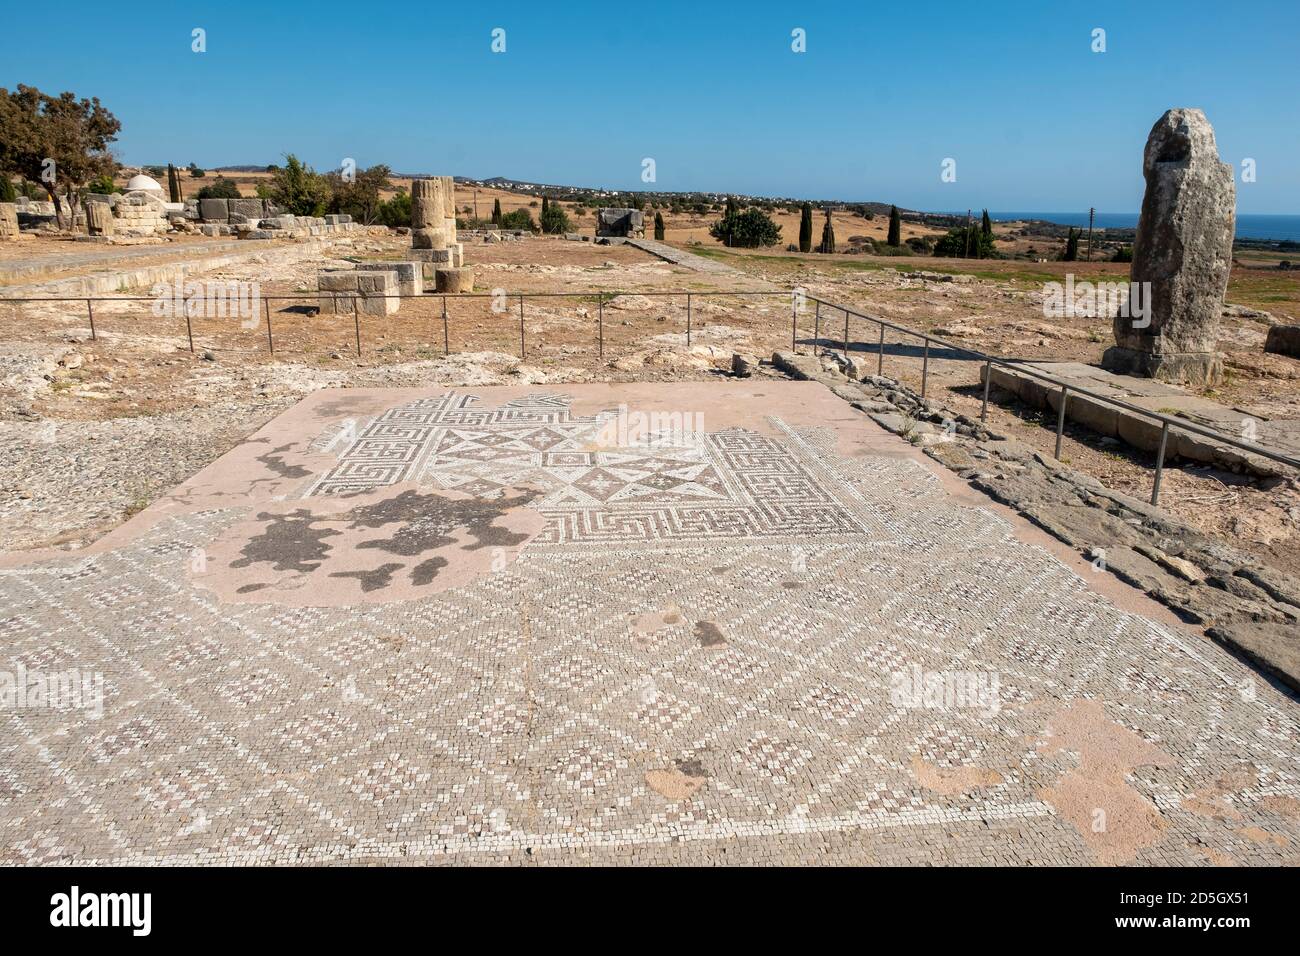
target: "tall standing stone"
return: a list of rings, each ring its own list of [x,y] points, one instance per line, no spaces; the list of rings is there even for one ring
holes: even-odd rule
[[[19,237],[19,224],[17,214],[17,205],[13,203],[0,203],[0,241],[16,241]]]
[[[87,231],[90,236],[111,236],[114,231],[114,219],[111,206],[108,201],[88,200],[84,203],[86,215]]]
[[[1113,323],[1116,345],[1106,350],[1101,363],[1111,371],[1143,374],[1157,379],[1200,386],[1214,385],[1222,377],[1222,361],[1216,350],[1222,305],[1230,273],[1235,216],[1235,188],[1233,168],[1219,160],[1213,129],[1201,109],[1168,110],[1150,131],[1144,154],[1145,191],[1133,252],[1131,281],[1149,284],[1149,324],[1137,316],[1116,316]]]

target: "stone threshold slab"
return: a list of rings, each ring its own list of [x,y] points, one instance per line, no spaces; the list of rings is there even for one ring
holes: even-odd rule
[[[1233,436],[1244,436],[1253,428],[1257,442],[1300,459],[1300,421],[1265,418],[1191,394],[1175,386],[1154,380],[1117,374],[1083,363],[1069,362],[1024,363],[1024,367],[1094,393],[1174,417]],[[1066,418],[1104,436],[1117,438],[1133,447],[1152,452],[1158,450],[1162,427],[1160,422],[1072,391],[1066,405]],[[1286,467],[1262,457],[1173,426],[1167,443],[1167,462],[1180,458],[1267,478],[1282,474]],[[1007,366],[991,366],[992,384],[1014,395],[1027,404],[1059,413],[1060,387]]]

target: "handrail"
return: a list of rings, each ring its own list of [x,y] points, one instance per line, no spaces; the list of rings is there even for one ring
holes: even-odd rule
[[[1162,427],[1152,499],[1152,505],[1157,503],[1168,431],[1171,427],[1195,434],[1296,469],[1300,471],[1300,460],[1262,445],[1233,437],[1190,421],[1140,407],[1058,378],[1029,366],[1029,359],[1008,359],[992,355],[864,313],[812,295],[805,295],[809,300],[859,319],[876,323],[883,329],[888,328],[905,335],[921,339],[928,345],[933,342],[951,350],[973,356],[986,364],[984,408],[981,419],[986,417],[989,376],[987,369],[993,365],[1011,369],[1059,387],[1062,392],[1062,405],[1058,416],[1057,457],[1060,449],[1060,438],[1063,431],[1065,401],[1072,392],[1161,423]],[[922,399],[925,395],[925,380],[923,375]],[[883,359],[883,338],[880,353]]]
[[[693,296],[802,296],[818,306],[818,323],[822,305],[845,314],[845,350],[847,355],[849,317],[875,323],[880,327],[879,362],[883,366],[883,338],[885,328],[924,342],[921,398],[926,396],[931,343],[982,361],[986,366],[981,420],[986,420],[991,367],[996,364],[1061,388],[1062,406],[1058,416],[1057,455],[1063,430],[1065,403],[1072,392],[1162,424],[1152,503],[1157,503],[1168,429],[1176,428],[1299,470],[1300,460],[1257,443],[1246,441],[1198,424],[1135,405],[1068,382],[1032,367],[1035,360],[999,357],[820,298],[798,287],[792,290],[592,290],[565,292],[498,291],[477,293],[367,294],[340,292],[332,298],[439,299],[443,302],[444,339],[446,348],[447,301],[501,298],[521,300],[521,353],[524,345],[522,338],[523,300],[527,298],[599,298],[603,320],[603,307],[610,298],[629,294],[650,297],[683,297],[687,299],[689,337],[689,303]],[[0,303],[74,302],[85,303],[90,318],[92,338],[96,336],[92,302],[157,301],[157,296],[90,296],[6,297],[0,288]],[[269,302],[321,299],[322,293],[306,293],[258,296],[266,304],[268,345],[273,354]],[[792,338],[797,339],[797,304]],[[600,352],[603,357],[603,321],[600,330]],[[357,321],[358,354],[360,350],[359,315]]]

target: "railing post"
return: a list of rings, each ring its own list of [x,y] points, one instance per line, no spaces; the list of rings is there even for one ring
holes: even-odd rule
[[[691,293],[687,293],[687,311],[686,334],[686,343],[689,349],[692,341],[692,297]]]
[[[816,356],[819,345],[820,325],[820,308],[821,304],[820,300],[816,300],[815,309],[814,345],[813,352]]]
[[[269,353],[274,355],[274,347],[272,331],[271,314],[269,306],[269,299],[263,299],[265,309],[266,325]]]
[[[187,329],[187,336],[191,353],[195,352],[192,329],[192,318],[187,302],[181,305],[184,312]]]
[[[521,359],[525,358],[525,337],[524,314],[524,297],[521,293],[519,300],[520,338],[520,351]]]
[[[882,321],[879,325],[878,358],[878,366],[877,377],[883,377],[884,335],[885,327]]]
[[[361,346],[359,316],[357,305],[357,299],[354,294],[351,299],[354,319],[355,332],[356,352],[358,357],[362,356]]]
[[[1163,471],[1169,426],[1166,420],[1162,425],[1162,429],[1157,456],[1156,469],[1151,498],[1152,507],[1158,505],[1159,495]]]
[[[798,299],[797,295],[792,294],[792,352],[797,353],[797,307]]]
[[[924,345],[921,396],[923,400],[926,395],[928,379],[929,341],[929,337],[923,337]]]
[[[844,325],[843,350],[844,358],[847,362],[848,356],[849,334],[849,311],[845,308]]]
[[[97,341],[97,336],[94,319],[92,299],[87,298],[86,301],[90,326],[91,337],[92,341]],[[192,344],[191,345],[191,351],[193,351]]]
[[[599,360],[603,362],[603,291],[598,292],[598,352]]]
[[[983,396],[981,411],[981,421],[986,421],[988,404],[989,392],[991,381],[991,359],[987,359],[985,365]]]
[[[1058,417],[1054,458],[1060,461],[1064,426],[1066,414],[1066,407],[1068,400],[1068,386],[1063,385],[1061,390],[1060,407],[1058,411]]]
[[[444,356],[449,356],[449,319],[447,305],[447,298],[445,294],[442,297],[442,316],[444,336]]]

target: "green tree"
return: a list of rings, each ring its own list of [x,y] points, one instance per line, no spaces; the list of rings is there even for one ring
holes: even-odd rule
[[[806,202],[802,204],[798,244],[798,248],[800,252],[806,253],[811,251],[813,227],[812,208],[811,203]]]
[[[987,258],[993,256],[992,237],[985,237],[979,226],[973,224],[968,227],[964,226],[951,229],[933,245],[933,254],[937,257],[962,258],[969,256],[975,258]]]
[[[236,199],[241,198],[240,191],[234,181],[223,176],[218,176],[213,182],[200,188],[195,197],[199,199]]]
[[[662,242],[665,238],[665,223],[661,212],[656,211],[654,222],[654,238]]]
[[[501,216],[499,225],[502,229],[511,230],[521,230],[536,231],[536,227],[529,211],[524,207]]]
[[[494,206],[492,214],[492,222],[499,227],[502,225],[503,217],[499,197],[494,200]]]
[[[1080,232],[1071,227],[1068,231],[1065,249],[1062,256],[1062,261],[1076,261],[1078,258],[1078,249]]]
[[[412,216],[412,201],[410,195],[400,188],[394,196],[384,202],[380,203],[376,210],[377,221],[390,228],[394,228],[410,225]]]
[[[363,170],[356,170],[351,177],[346,178],[338,171],[327,174],[331,195],[329,207],[331,212],[349,214],[355,221],[367,224],[377,221],[381,192],[390,190],[392,186],[390,179],[393,171],[387,165],[379,164]]]
[[[891,206],[890,216],[888,228],[886,244],[890,246],[897,246],[901,245],[901,217],[896,206]]]
[[[1132,245],[1120,245],[1116,250],[1111,260],[1112,262],[1121,263],[1131,263],[1133,259]]]
[[[64,209],[58,203],[58,189],[63,188],[68,213],[73,210],[82,185],[99,176],[113,174],[118,167],[109,150],[121,127],[120,121],[95,98],[78,100],[72,92],[65,92],[56,97],[43,93],[39,89],[19,84],[13,93],[0,87],[0,173],[16,173],[33,183],[39,183],[54,203],[59,226],[64,226]]]
[[[751,208],[730,216],[726,215],[710,228],[710,235],[730,247],[753,248],[776,245],[780,238],[780,228],[768,215],[758,208]]]
[[[192,178],[204,178],[206,174],[205,170],[199,167],[192,162],[188,165],[188,170]]]
[[[572,225],[566,212],[558,201],[550,201],[544,196],[539,219],[541,231],[548,234],[561,234],[572,230]]]
[[[330,181],[302,162],[293,154],[287,154],[285,167],[275,169],[271,176],[269,195],[273,202],[294,215],[311,216],[320,216],[324,214],[331,200]]]
[[[92,181],[84,188],[87,193],[108,195],[122,191],[115,184],[112,177],[106,174],[103,174]],[[4,177],[5,182],[8,183],[7,177]],[[8,200],[0,199],[0,201],[14,201]],[[12,184],[10,188],[12,191]]]
[[[0,174],[0,202],[7,203],[11,203],[16,202],[17,194],[12,181],[8,174]]]
[[[822,233],[822,239],[818,249],[820,253],[833,254],[835,251],[835,238],[832,221],[831,211],[828,207],[825,211],[825,220]]]
[[[987,238],[990,245],[993,243],[993,229],[990,217],[987,209],[984,209],[982,213],[981,230],[982,234]]]

